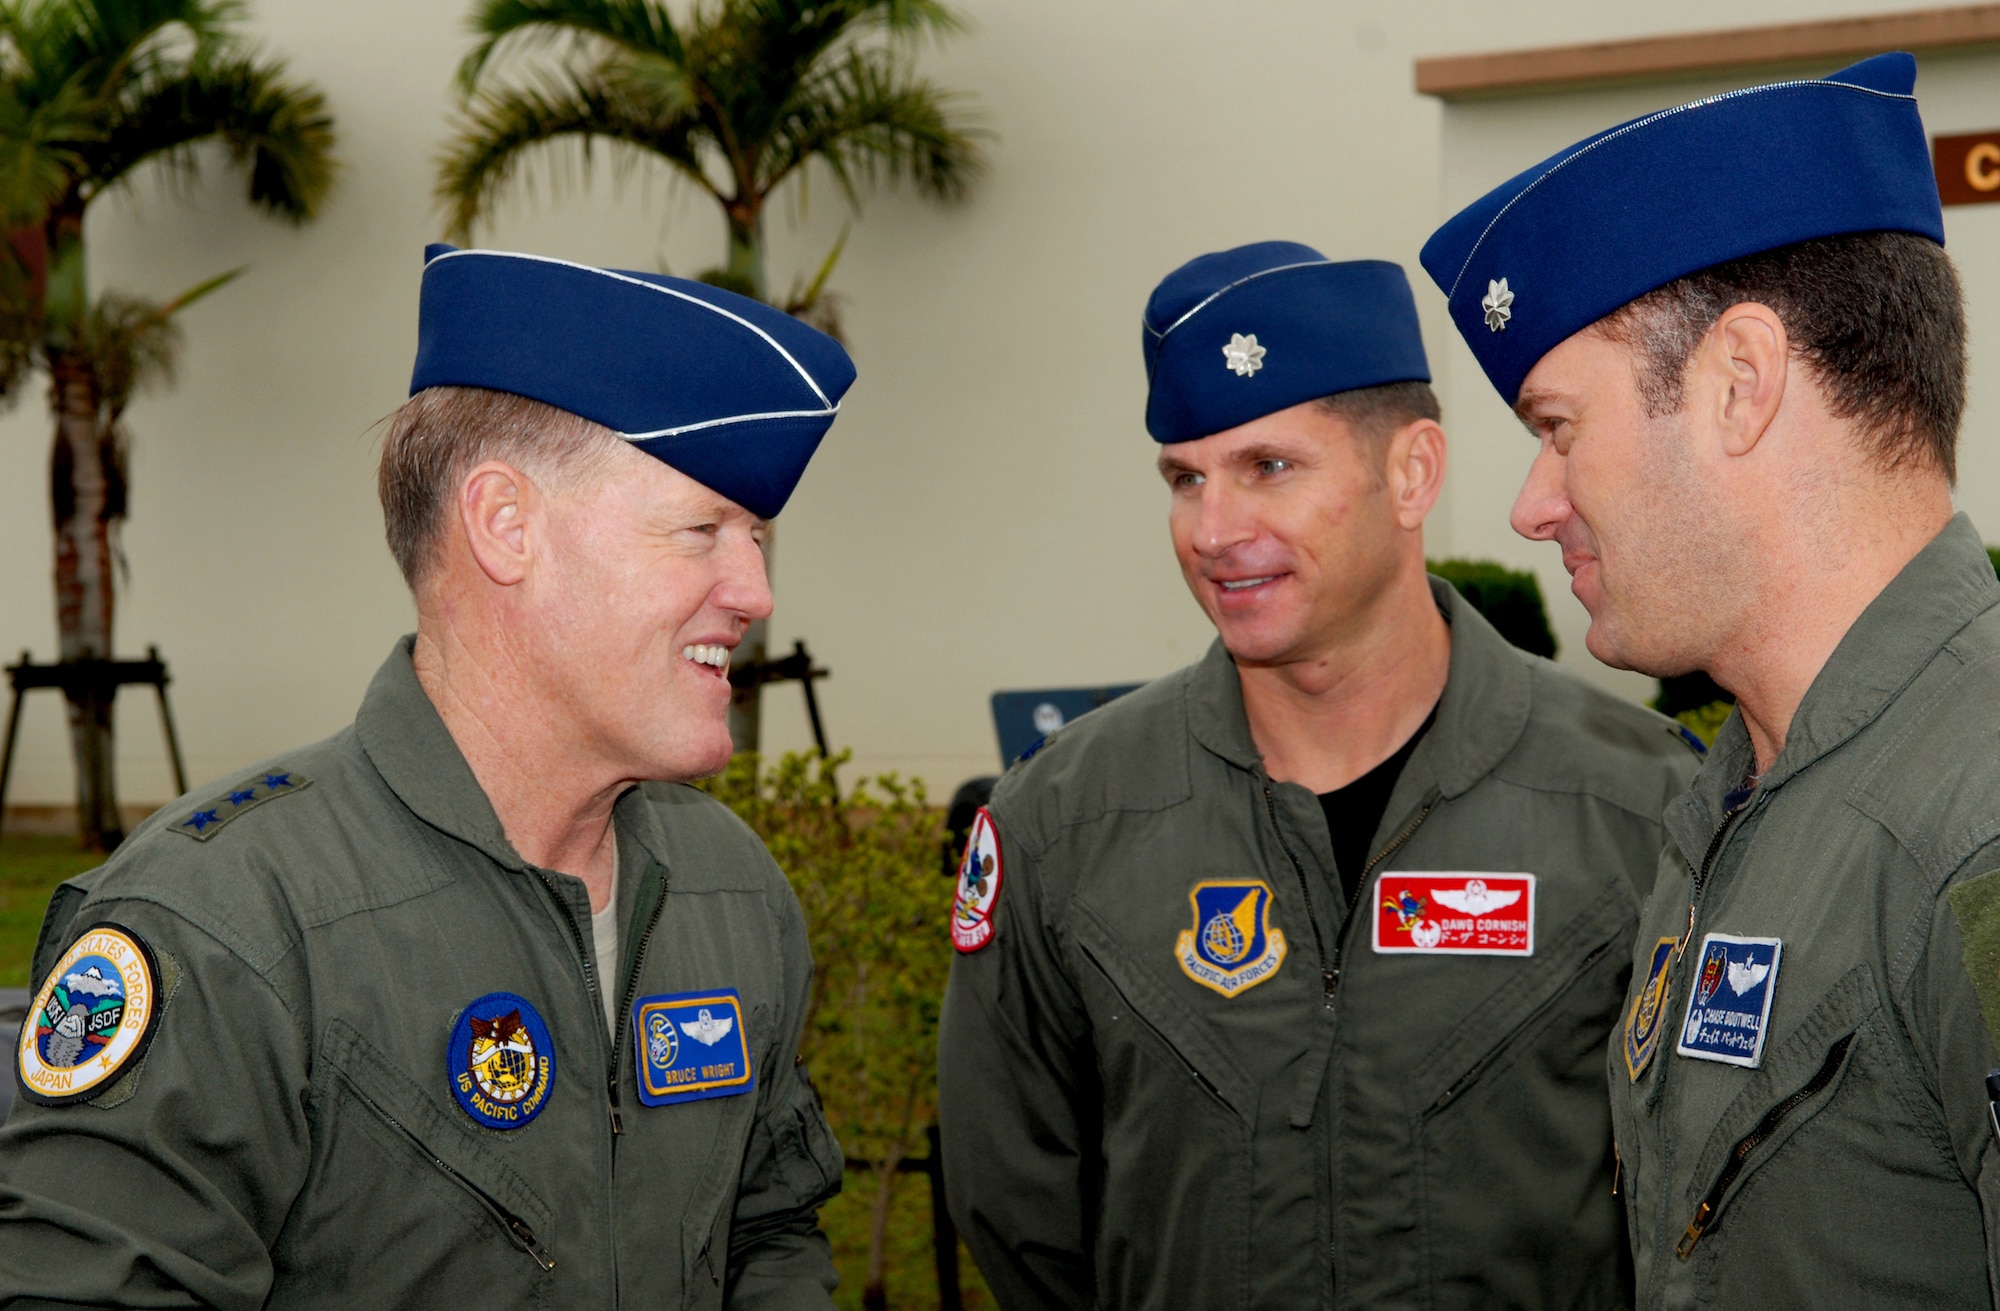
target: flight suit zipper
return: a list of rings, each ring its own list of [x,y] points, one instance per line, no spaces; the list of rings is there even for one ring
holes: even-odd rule
[[[563,921],[569,930],[585,978],[586,986],[594,1011],[602,1011],[601,987],[593,963],[593,953],[586,945],[576,919],[560,889],[548,872],[535,866],[535,872],[554,899]],[[607,1088],[607,1103],[611,1129],[615,1137],[622,1134],[623,1128],[615,1075],[617,1050],[614,1040],[610,1061],[613,1072]]]
[[[1767,1140],[1793,1111],[1825,1089],[1837,1074],[1854,1039],[1850,1033],[1831,1048],[1821,1067],[1805,1085],[1766,1112],[1753,1129],[1732,1148],[1725,1166],[1699,1205],[1676,1248],[1678,1259],[1686,1260],[1707,1231],[1728,1190],[1739,1176],[1748,1158],[1760,1144]]]
[[[1743,790],[1742,799],[1726,810],[1711,840],[1699,866],[1690,863],[1689,868],[1692,882],[1687,925],[1675,949],[1674,962],[1678,963],[1692,938],[1696,923],[1698,904],[1733,821],[1740,814],[1749,809],[1757,795],[1756,788]]]
[[[618,1071],[620,1056],[630,1024],[630,1008],[652,935],[662,914],[667,896],[668,875],[663,866],[660,889],[645,927],[633,952],[632,967],[628,973],[620,1000],[612,1046],[608,1091],[615,1135],[622,1133]]]

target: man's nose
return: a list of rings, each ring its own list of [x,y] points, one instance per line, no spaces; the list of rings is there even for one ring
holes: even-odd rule
[[[1572,511],[1566,495],[1564,459],[1546,441],[1535,458],[1510,513],[1510,524],[1517,533],[1531,540],[1552,540]]]
[[[1256,525],[1245,498],[1225,481],[1212,479],[1203,485],[1199,513],[1195,527],[1194,546],[1201,555],[1212,558],[1226,554],[1232,548],[1250,540],[1256,535]]]
[[[745,536],[739,543],[733,544],[726,566],[724,579],[713,595],[714,603],[728,611],[739,614],[752,621],[767,618],[774,608],[764,551],[754,540]]]

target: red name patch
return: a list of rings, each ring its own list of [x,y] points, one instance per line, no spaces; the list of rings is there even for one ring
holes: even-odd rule
[[[1391,872],[1383,874],[1377,884],[1373,947],[1379,953],[1532,956],[1534,949],[1536,876],[1531,874],[1476,872]]]

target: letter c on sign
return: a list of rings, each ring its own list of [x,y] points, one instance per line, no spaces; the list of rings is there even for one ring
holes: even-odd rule
[[[1981,192],[1992,192],[2000,189],[2000,144],[1992,141],[1982,141],[1973,145],[1968,152],[1965,161],[1965,174],[1968,184],[1974,189]]]

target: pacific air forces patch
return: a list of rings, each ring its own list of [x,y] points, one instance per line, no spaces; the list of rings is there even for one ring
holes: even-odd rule
[[[1227,997],[1233,997],[1276,975],[1288,950],[1283,932],[1270,924],[1271,888],[1261,880],[1223,880],[1199,882],[1188,894],[1193,910],[1193,928],[1179,932],[1175,948],[1177,962],[1190,979]]]
[[[1663,1030],[1661,1025],[1670,978],[1670,968],[1677,938],[1661,937],[1655,944],[1646,973],[1637,986],[1625,1023],[1623,1035],[1623,1050],[1630,1080],[1635,1083],[1653,1059]]]
[[[24,1096],[42,1105],[63,1105],[96,1097],[142,1058],[154,1035],[160,1003],[159,966],[151,949],[135,931],[106,921],[92,926],[62,955],[34,999],[34,1012],[21,1031],[16,1061]]]
[[[469,1117],[490,1128],[508,1130],[523,1127],[544,1109],[555,1078],[555,1050],[550,1034],[535,1008],[525,999],[509,992],[492,992],[475,1000],[462,1011],[450,1035],[447,1065],[453,1096]]]
[[[988,810],[982,807],[976,812],[959,871],[952,912],[951,937],[954,946],[959,953],[972,953],[986,946],[994,936],[993,912],[1003,877],[1001,850],[996,828]]]

